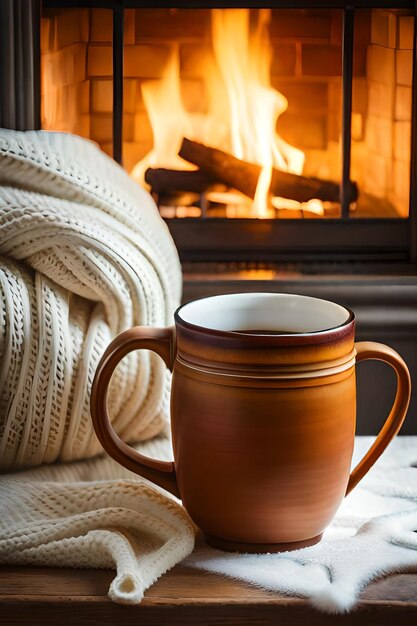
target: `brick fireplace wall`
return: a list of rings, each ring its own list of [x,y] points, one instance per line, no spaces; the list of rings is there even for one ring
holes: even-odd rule
[[[370,44],[367,49],[367,65],[366,88],[367,112],[364,134],[365,148],[361,154],[360,149],[353,153],[353,173],[363,171],[363,189],[378,197],[386,198],[394,205],[401,216],[407,216],[408,212],[410,177],[412,76],[414,32],[414,17],[393,11],[373,11],[372,16]]]
[[[61,14],[51,11],[49,15],[42,17],[41,36],[41,122],[42,128],[61,130],[78,133],[88,137],[90,132],[89,117],[89,83],[86,79],[85,71],[86,43],[89,36],[88,13],[83,10],[79,16],[78,12],[72,12],[68,23],[69,29],[63,26],[69,16],[66,11]]]
[[[414,19],[403,11],[364,10],[356,12],[352,125],[352,178],[358,181],[361,190],[392,204],[400,215],[408,215],[411,123],[411,92]],[[342,12],[335,10],[275,10],[272,15],[270,35],[274,53],[270,81],[289,100],[289,108],[279,119],[277,129],[283,138],[306,152],[305,174],[340,180],[341,152],[340,143],[342,94],[341,69]],[[112,14],[110,10],[48,10],[42,20],[42,127],[73,132],[96,140],[107,153],[112,154]],[[186,110],[195,113],[205,113],[207,98],[201,59],[210,46],[210,11],[202,9],[192,10],[165,9],[137,10],[125,10],[123,160],[128,172],[153,146],[152,130],[141,94],[142,81],[161,78],[173,44],[179,45],[182,97]]]

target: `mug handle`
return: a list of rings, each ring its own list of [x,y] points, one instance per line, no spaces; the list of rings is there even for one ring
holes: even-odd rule
[[[371,359],[384,361],[394,368],[397,375],[397,389],[395,399],[389,415],[372,446],[364,457],[352,471],[350,475],[345,495],[348,495],[350,492],[366,474],[398,432],[405,418],[410,401],[411,391],[411,381],[409,372],[406,364],[399,354],[391,348],[383,344],[369,341],[355,343],[355,347],[357,352],[356,363],[367,359]]]
[[[139,326],[127,330],[118,335],[108,346],[99,363],[92,383],[90,406],[92,420],[95,432],[104,449],[121,465],[167,490],[176,496],[180,497],[174,462],[156,460],[145,456],[136,451],[119,438],[113,428],[108,414],[107,405],[108,387],[113,373],[120,360],[129,353],[137,349],[148,349],[159,355],[164,361],[167,367],[172,370],[175,351],[174,344],[175,338],[174,327],[166,328],[152,328]]]

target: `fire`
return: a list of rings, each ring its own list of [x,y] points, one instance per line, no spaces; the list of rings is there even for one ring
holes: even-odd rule
[[[270,9],[262,9],[257,12],[257,21],[251,33],[250,13],[247,9],[227,10],[218,9],[212,11],[212,33],[214,56],[225,86],[228,97],[230,117],[231,151],[236,157],[266,166],[273,166],[297,174],[302,174],[304,162],[304,153],[286,143],[276,132],[276,123],[279,116],[287,109],[288,103],[284,96],[271,87],[270,80],[271,50],[268,33],[268,29],[271,13]]]
[[[208,101],[208,111],[206,115],[192,114],[186,111],[181,99],[181,90],[178,47],[173,47],[164,75],[161,80],[147,81],[142,85],[143,96],[153,130],[154,146],[151,152],[135,166],[131,174],[143,184],[144,171],[151,166],[183,169],[192,167],[177,156],[183,136],[229,151],[236,157],[262,166],[252,209],[253,217],[269,217],[273,206],[277,206],[277,198],[270,200],[269,189],[273,168],[297,174],[302,174],[304,163],[304,153],[283,140],[276,132],[276,124],[280,115],[286,111],[288,103],[284,95],[275,90],[270,83],[271,49],[268,32],[271,13],[270,9],[261,9],[252,13],[247,9],[213,9],[212,14],[212,54],[203,61]],[[317,200],[313,204],[288,201],[285,207],[323,212],[322,204]],[[281,207],[283,199],[278,199]]]
[[[178,154],[183,136],[193,136],[193,128],[192,121],[182,103],[180,89],[179,55],[176,45],[172,50],[161,80],[149,80],[144,82],[142,86],[142,94],[152,128],[154,141],[153,149],[133,169],[132,176],[142,184],[144,180],[144,173],[148,167],[163,167],[176,169],[196,169],[192,165],[181,159]]]
[[[272,174],[272,163],[263,163],[263,166],[258,181],[253,202],[253,216],[261,218],[274,217],[274,213],[268,210],[268,195]]]

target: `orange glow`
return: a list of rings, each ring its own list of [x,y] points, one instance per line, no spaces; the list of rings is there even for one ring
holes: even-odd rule
[[[144,81],[142,88],[142,94],[152,128],[154,141],[152,150],[132,169],[132,176],[143,184],[145,171],[149,167],[161,167],[175,169],[196,169],[192,165],[182,160],[178,155],[181,143],[182,137],[193,135],[192,123],[181,101],[180,86],[179,59],[178,48],[174,46],[164,72],[163,77],[159,80]]]
[[[145,81],[142,85],[143,97],[153,131],[154,147],[134,168],[131,175],[144,185],[144,172],[149,167],[164,167],[178,169],[195,169],[177,155],[183,136],[229,152],[236,157],[262,166],[254,200],[250,210],[253,217],[273,217],[275,213],[274,207],[298,210],[302,209],[323,215],[323,205],[318,199],[302,205],[281,198],[270,200],[269,189],[273,168],[301,175],[304,165],[304,153],[283,140],[276,132],[276,124],[279,116],[287,110],[288,102],[284,95],[273,88],[270,82],[271,48],[269,38],[270,9],[261,9],[252,15],[248,9],[216,9],[211,11],[212,19],[212,53],[202,56],[208,105],[208,114],[194,114],[187,112],[181,99],[178,47],[173,46],[162,80]]]
[[[273,207],[277,209],[298,210],[306,211],[322,216],[324,215],[324,207],[323,202],[317,199],[312,199],[307,202],[300,202],[276,196],[271,198],[271,203]]]

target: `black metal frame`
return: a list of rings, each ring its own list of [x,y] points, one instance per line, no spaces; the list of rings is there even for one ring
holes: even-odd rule
[[[410,210],[408,219],[352,219],[349,214],[349,204],[346,191],[350,176],[351,146],[351,109],[352,105],[354,9],[375,8],[403,8],[417,11],[417,0],[315,0],[314,4],[303,0],[247,0],[207,2],[203,0],[167,1],[161,0],[42,0],[43,8],[105,8],[113,10],[113,152],[115,160],[122,162],[123,72],[123,10],[130,8],[258,8],[262,6],[273,8],[292,8],[343,9],[342,72],[343,103],[342,122],[341,218],[337,219],[303,220],[265,220],[181,218],[166,220],[184,260],[275,260],[292,257],[300,259],[312,256],[318,259],[365,260],[377,260],[408,264],[417,262],[417,79],[416,47],[417,29],[415,28],[413,80],[411,157]]]
[[[40,114],[40,30],[38,26],[40,21],[40,7],[39,0],[1,0],[0,5],[0,126],[16,130],[32,129],[39,124]],[[21,97],[22,91],[26,97]]]

